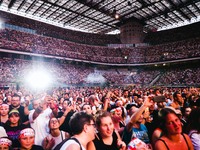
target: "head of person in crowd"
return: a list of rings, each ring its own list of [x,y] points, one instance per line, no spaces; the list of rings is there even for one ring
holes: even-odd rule
[[[120,121],[124,121],[125,117],[126,119],[127,113],[124,107],[123,106],[121,107],[117,107],[113,109],[109,112],[111,112],[111,115],[113,119],[113,121],[118,121],[116,122]]]
[[[138,108],[137,104],[128,104],[126,108],[127,109],[127,113],[130,117],[131,116],[137,111],[139,107]]]
[[[144,102],[143,98],[137,98],[136,102],[139,107],[142,106],[143,102]]]
[[[112,102],[110,100],[110,95],[109,97],[106,95],[104,95],[101,100],[103,104],[104,107],[107,106],[107,110],[110,110],[111,108],[111,104]],[[111,102],[111,103],[110,104],[110,102]]]
[[[1,120],[0,120],[3,124],[4,123],[8,120],[9,106],[8,104],[3,104],[0,106],[0,110]]]
[[[85,96],[84,99],[84,103],[87,103],[88,105],[89,101],[89,100],[87,96]]]
[[[94,95],[90,95],[88,99],[89,100],[89,104],[92,106],[95,106],[99,104],[97,97]]]
[[[177,92],[174,92],[173,96],[174,102],[180,104],[178,105],[183,106],[184,100],[180,92],[179,91],[175,91]]]
[[[35,131],[31,128],[26,128],[22,130],[21,129],[18,139],[21,145],[21,149],[30,150],[33,146],[34,145]]]
[[[9,112],[8,121],[5,123],[11,126],[17,126],[21,124],[21,121],[19,111],[15,109],[13,109]]]
[[[121,100],[116,100],[115,102],[115,106],[118,107],[122,107],[123,105],[123,101]]]
[[[129,94],[129,91],[127,90],[123,90],[122,94],[124,98],[128,98]]]
[[[96,119],[96,121],[97,129],[102,138],[105,137],[112,136],[112,135],[114,131],[114,126],[112,118],[110,113],[106,111],[102,111],[98,112]]]
[[[40,104],[40,99],[35,99],[32,101],[33,109],[34,109],[38,108]]]
[[[2,100],[4,100],[4,96],[3,93],[0,93],[0,100],[4,101]]]
[[[63,100],[64,102],[64,97],[59,97],[58,100],[60,109],[61,107],[62,109]]]
[[[155,150],[170,149],[177,149],[181,147],[181,149],[194,149],[192,144],[191,140],[188,135],[183,133],[182,129],[182,125],[181,121],[173,108],[167,107],[169,108],[164,108],[160,110],[158,115],[159,115],[160,126],[159,126],[162,131],[162,135],[155,143],[154,148]]]
[[[12,108],[16,108],[20,107],[21,100],[21,96],[19,94],[15,93],[14,93],[13,97],[12,95],[11,104]]]
[[[84,104],[82,107],[82,111],[87,113],[88,114],[92,114],[93,110],[92,112],[92,108],[91,105],[87,104]]]
[[[121,139],[119,134],[115,129],[113,121],[110,113],[106,111],[99,111],[97,114],[96,118],[96,122],[98,133],[96,136],[96,140],[95,138],[94,143],[96,149],[101,149],[104,144],[108,146],[109,145],[113,148],[118,149],[122,148],[122,149],[126,147],[126,145]],[[96,141],[104,141],[102,142],[98,142]],[[98,146],[102,147],[100,148],[96,147]],[[108,139],[109,139],[110,143],[109,141],[108,143]],[[112,141],[110,141],[111,139]],[[109,143],[111,144],[107,144]]]
[[[82,103],[82,98],[81,97],[77,97],[76,104],[78,104],[80,106]]]
[[[176,112],[176,110],[170,107],[166,107],[168,108],[164,108],[159,111],[158,115],[160,123],[160,127],[162,131],[162,133],[166,135],[171,134],[181,134],[182,132],[182,125],[181,121],[179,117],[176,113],[175,110]]]
[[[49,121],[48,127],[49,126],[50,132],[51,134],[51,130],[58,129],[59,129],[59,125],[60,126],[58,118],[52,117]]]
[[[7,137],[1,137],[0,140],[0,150],[12,150],[12,141]]]
[[[183,107],[181,110],[183,115],[183,117],[185,120],[186,122],[192,110],[193,109],[189,106],[185,106],[187,107]]]
[[[12,97],[10,93],[9,92],[6,96],[5,102],[9,105],[11,104]]]
[[[74,113],[71,118],[69,122],[69,125],[71,129],[73,135],[79,136],[83,138],[86,138],[88,142],[94,139],[95,137],[95,126],[94,128],[95,122],[93,116],[88,114],[84,112],[76,112],[78,113]]]
[[[154,89],[154,92],[153,92],[155,96],[160,96],[161,94],[160,90],[158,89]]]

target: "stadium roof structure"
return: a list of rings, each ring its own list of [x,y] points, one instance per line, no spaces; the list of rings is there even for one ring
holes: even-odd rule
[[[73,29],[73,28],[88,32],[105,34],[115,30],[119,30],[119,26],[131,20],[140,22],[147,28],[156,30],[179,26],[190,23],[194,22],[198,22],[200,19],[200,0],[0,0],[0,10],[6,11],[12,13],[26,17],[56,25],[64,27]],[[120,18],[116,19],[116,14],[118,14]]]

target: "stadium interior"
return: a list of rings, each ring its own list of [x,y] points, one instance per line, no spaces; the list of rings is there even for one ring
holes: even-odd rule
[[[30,72],[44,70],[51,78],[51,86],[117,86],[121,85],[125,86],[129,85],[143,87],[155,87],[159,86],[174,87],[199,87],[200,83],[200,27],[200,2],[196,0],[110,0],[106,1],[102,0],[24,0],[20,1],[14,0],[0,0],[0,19],[1,23],[0,36],[0,87],[5,87],[23,85],[27,85],[25,80]],[[42,83],[47,77],[40,76],[30,81],[42,79]],[[107,34],[115,31],[117,34]],[[119,15],[116,19],[116,14]],[[168,29],[170,25],[172,28]]]

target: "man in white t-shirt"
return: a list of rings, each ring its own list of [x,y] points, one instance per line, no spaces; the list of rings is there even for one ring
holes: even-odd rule
[[[43,99],[38,99],[33,101],[33,104],[34,110],[30,111],[29,115],[29,119],[30,125],[35,131],[35,145],[39,145],[42,146],[42,142],[45,137],[49,134],[49,129],[48,124],[51,117],[54,116],[56,109],[51,103],[53,103],[53,101],[50,95],[46,95]]]

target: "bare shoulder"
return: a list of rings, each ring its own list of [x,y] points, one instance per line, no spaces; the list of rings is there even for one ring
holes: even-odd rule
[[[75,144],[71,144],[65,149],[68,150],[73,150],[71,149],[76,150],[80,150],[80,146],[74,143]]]
[[[167,148],[163,140],[164,139],[159,139],[155,142],[154,149],[157,150],[167,150]]]
[[[88,143],[87,146],[87,150],[96,150],[95,146],[93,142],[94,141],[92,141]]]

